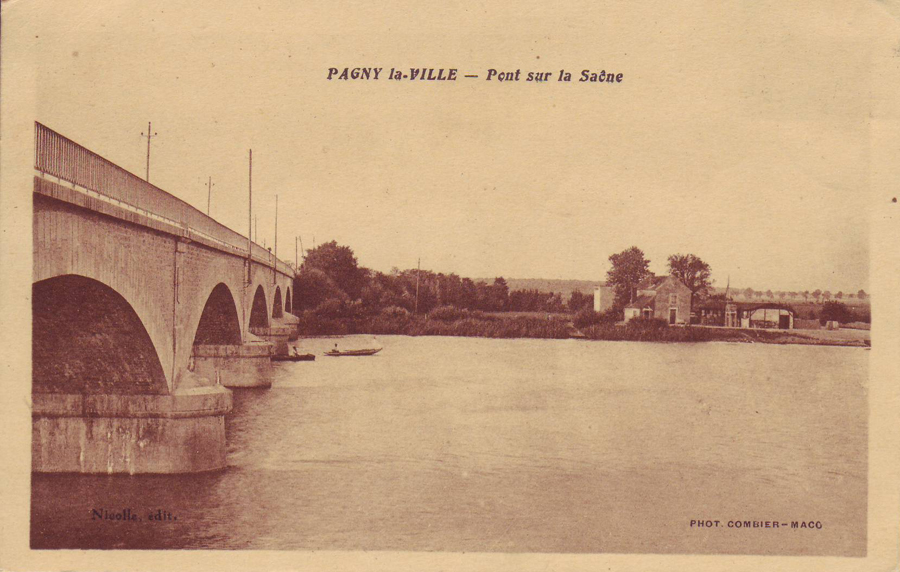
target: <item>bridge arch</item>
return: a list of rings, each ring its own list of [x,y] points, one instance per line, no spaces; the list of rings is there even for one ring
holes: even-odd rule
[[[272,316],[274,318],[281,318],[283,315],[283,307],[282,300],[281,291],[280,287],[276,286],[274,296]]]
[[[292,298],[292,292],[289,286],[286,291],[285,300],[285,310],[288,314],[292,314],[293,301]]]
[[[241,327],[233,295],[225,283],[219,283],[212,290],[205,304],[194,336],[193,345],[238,345],[242,344]]]
[[[97,280],[74,274],[65,274],[35,282],[32,287],[33,333],[32,337],[33,393],[138,394],[164,394],[168,391],[166,379],[159,356],[143,323],[131,304],[111,287]]]
[[[262,285],[259,285],[255,292],[251,307],[249,326],[251,328],[269,328],[268,306],[265,295],[265,292]]]

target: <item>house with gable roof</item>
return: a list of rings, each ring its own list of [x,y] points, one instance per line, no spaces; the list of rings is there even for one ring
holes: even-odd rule
[[[639,284],[636,289],[636,296],[624,309],[624,316],[625,322],[637,317],[664,319],[670,325],[682,325],[690,322],[691,306],[691,291],[683,282],[672,276],[651,276]]]

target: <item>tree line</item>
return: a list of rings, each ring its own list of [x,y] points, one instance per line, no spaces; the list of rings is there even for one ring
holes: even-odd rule
[[[862,288],[855,293],[846,293],[839,291],[833,294],[828,290],[823,291],[819,289],[811,291],[807,290],[803,291],[781,291],[773,292],[772,290],[762,291],[757,291],[751,288],[747,288],[737,292],[746,299],[750,299],[754,298],[760,299],[764,297],[771,299],[777,298],[781,300],[788,299],[798,299],[802,297],[806,302],[812,299],[816,303],[832,300],[838,301],[856,299],[863,301],[868,300],[868,295]]]
[[[542,292],[535,289],[511,290],[503,277],[498,277],[490,282],[425,270],[393,268],[388,274],[361,267],[351,249],[331,241],[308,251],[294,281],[294,307],[299,311],[321,308],[335,310],[338,306],[349,307],[356,311],[376,312],[389,308],[401,308],[412,313],[427,313],[439,307],[448,306],[464,310],[490,312],[544,312],[553,313],[579,310],[593,301],[592,296],[573,291],[568,301],[564,301],[560,293]]]
[[[307,251],[294,283],[293,306],[297,312],[320,309],[329,314],[346,314],[373,313],[394,307],[412,313],[426,314],[440,307],[450,307],[462,310],[488,312],[523,312],[570,313],[589,312],[593,309],[593,293],[572,292],[568,300],[564,300],[561,294],[530,289],[511,290],[503,277],[497,277],[491,282],[425,270],[393,268],[388,274],[361,267],[351,249],[331,241]],[[609,257],[610,267],[606,277],[607,286],[614,289],[614,307],[607,317],[611,320],[622,318],[622,309],[637,297],[638,285],[655,274],[649,270],[650,262],[640,248],[633,246]],[[711,266],[694,254],[673,254],[667,258],[667,273],[682,281],[691,291],[691,308],[706,299],[724,298],[724,294],[712,294]],[[842,293],[816,292],[780,293],[780,298],[804,296],[827,301],[838,301],[846,296]],[[748,289],[735,292],[746,297],[776,297],[772,290],[764,293]],[[865,300],[868,295],[861,289],[855,297]]]

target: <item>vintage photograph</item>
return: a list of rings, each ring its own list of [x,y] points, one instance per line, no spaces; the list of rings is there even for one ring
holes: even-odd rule
[[[33,165],[22,164],[31,193],[30,288],[30,380],[31,436],[28,537],[30,550],[220,550],[808,556],[859,559],[868,556],[871,323],[872,58],[880,55],[867,34],[885,15],[879,5],[760,3],[517,5],[429,4],[427,11],[391,4],[62,2],[3,2],[3,51],[14,47],[31,70],[34,98],[19,144],[33,151]]]

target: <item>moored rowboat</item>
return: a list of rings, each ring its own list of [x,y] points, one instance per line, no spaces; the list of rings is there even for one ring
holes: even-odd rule
[[[293,354],[289,355],[272,356],[271,361],[315,361],[315,354]]]
[[[341,351],[334,349],[327,352],[323,355],[334,357],[351,356],[370,356],[375,354],[379,352],[383,348],[379,348],[375,349],[349,350]]]

